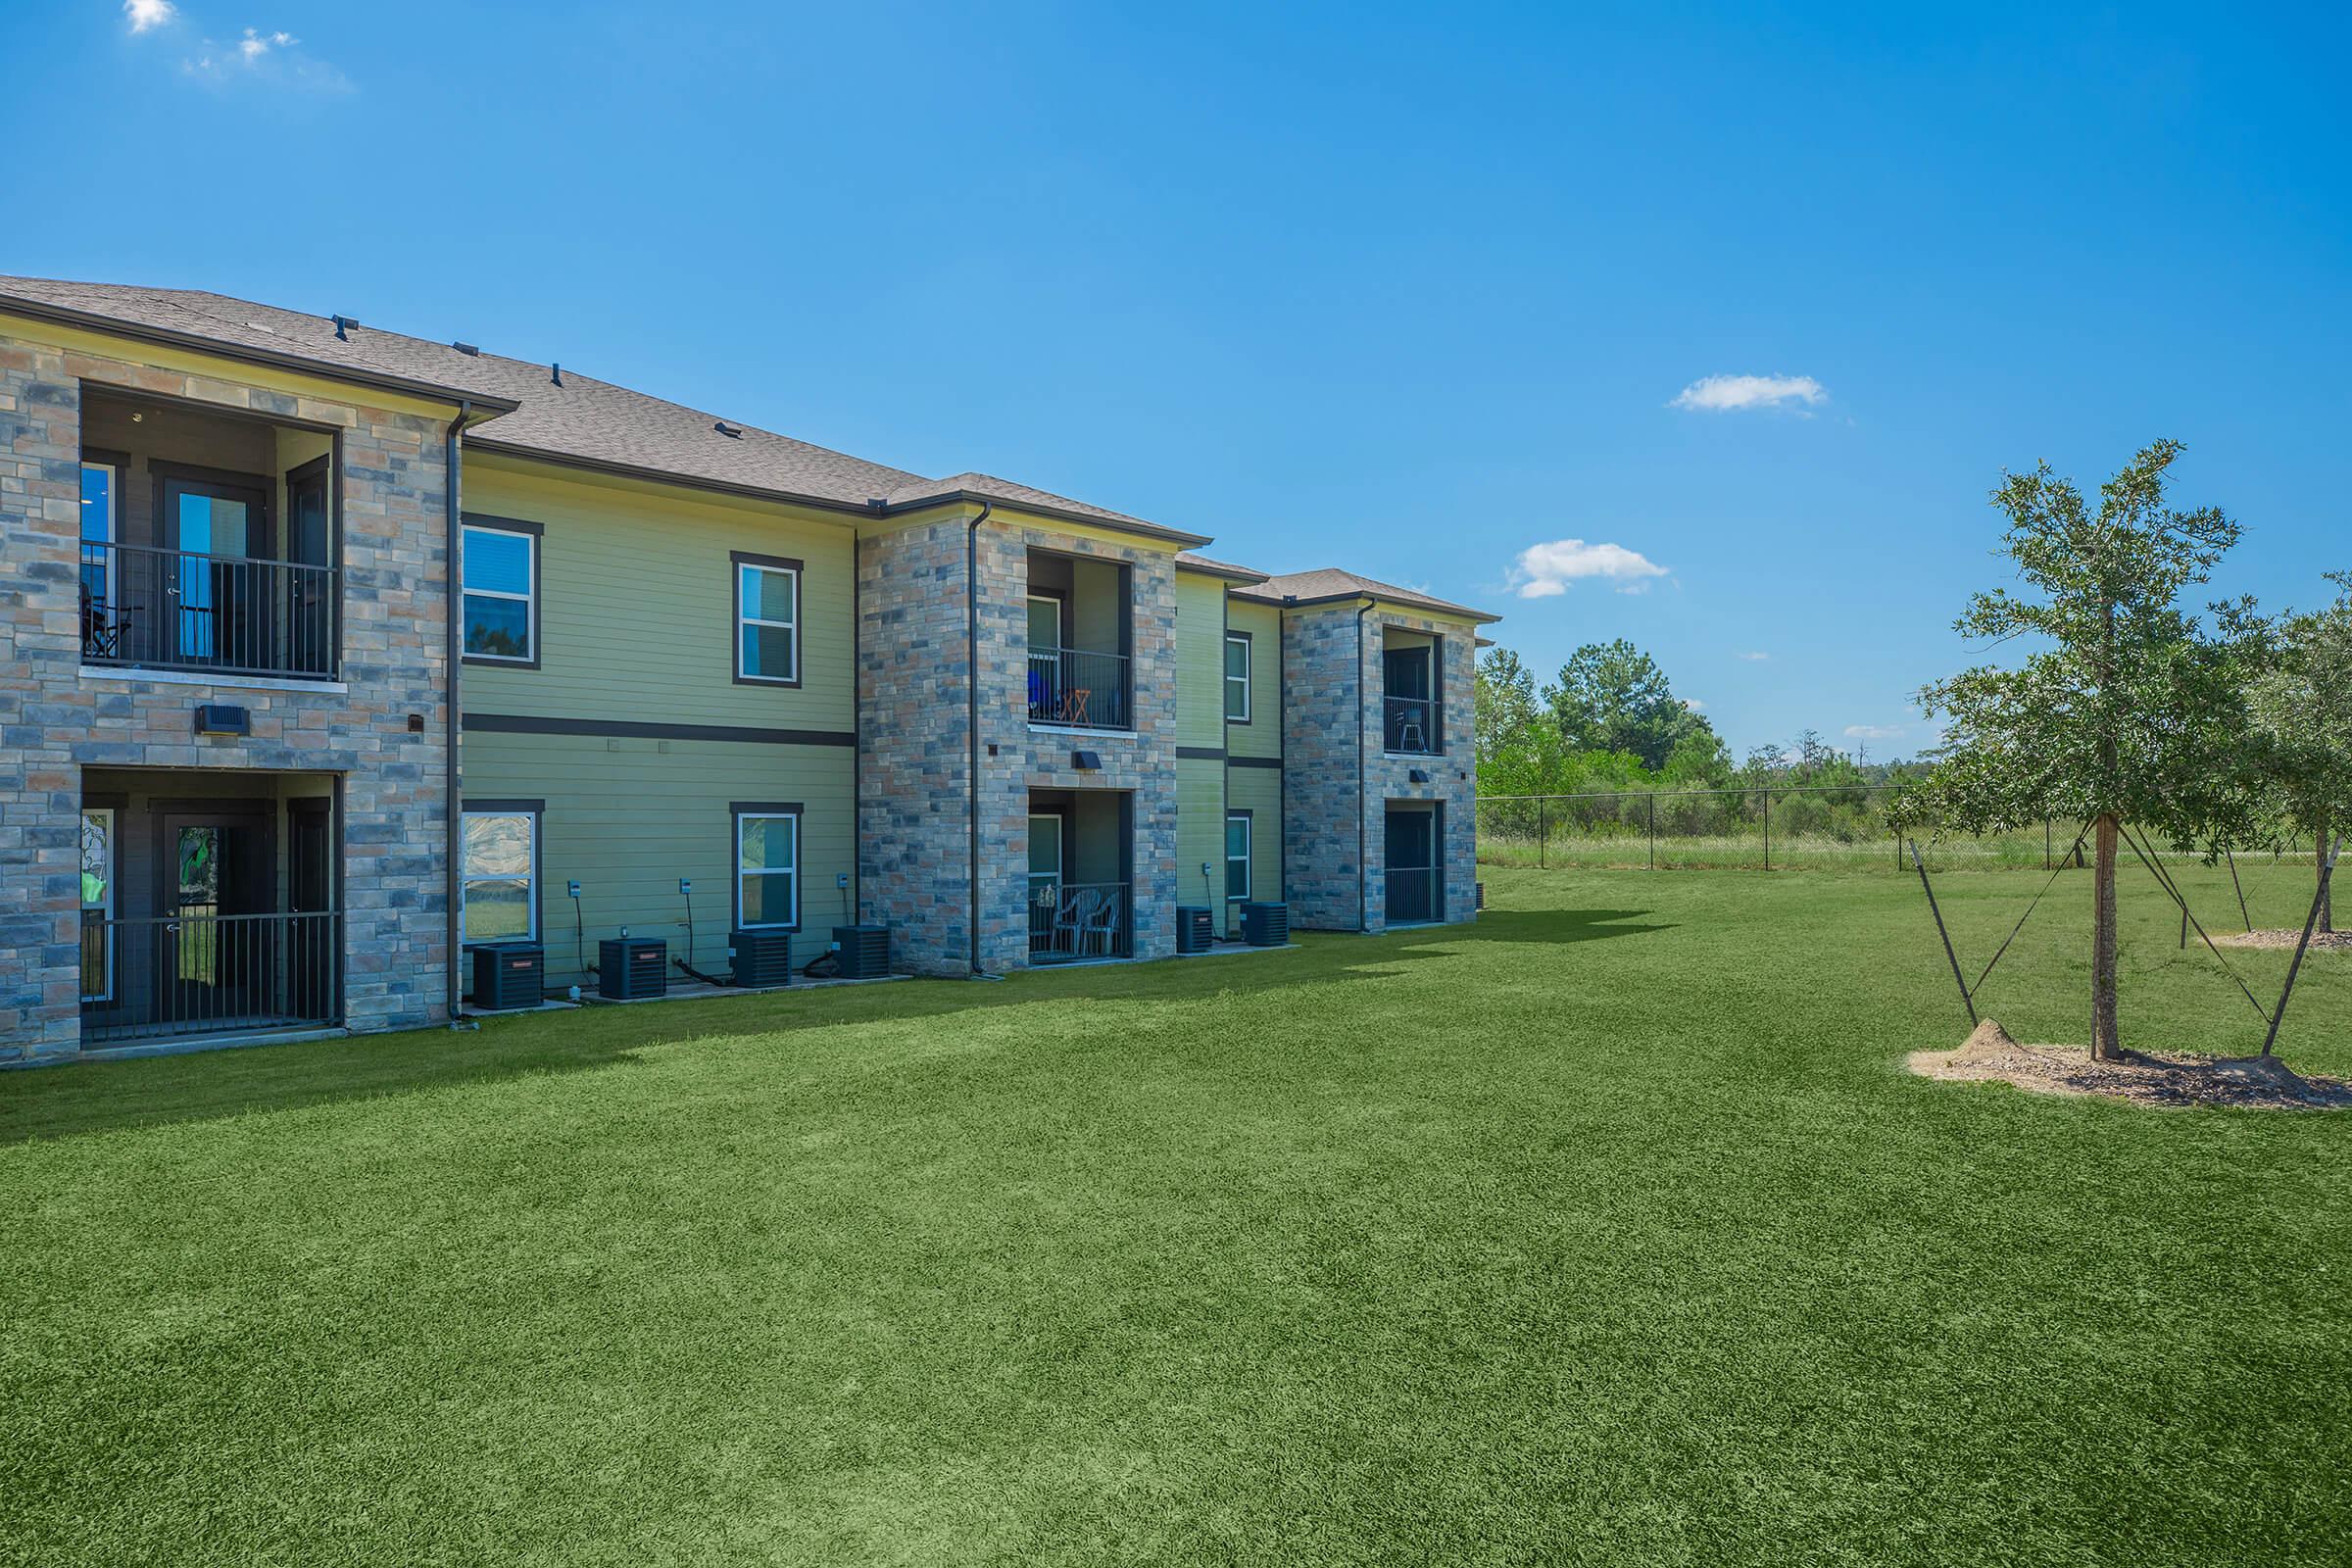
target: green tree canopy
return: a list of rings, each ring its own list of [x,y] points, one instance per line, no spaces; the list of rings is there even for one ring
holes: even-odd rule
[[[1651,658],[1622,638],[1607,644],[1589,644],[1577,649],[1544,696],[1553,722],[1571,750],[1627,753],[1640,758],[1645,768],[1662,769],[1687,736],[1712,732],[1709,723],[1675,696],[1668,678]]]
[[[2333,602],[2321,612],[2287,615],[2272,627],[2265,661],[2248,687],[2256,743],[2252,751],[2260,780],[2289,822],[2313,837],[2320,866],[2352,814],[2352,572],[2329,574],[2338,594]],[[2323,896],[2319,929],[2331,929],[2330,901]]]
[[[1971,598],[1955,628],[1977,642],[2025,648],[2013,665],[1979,665],[1925,688],[1920,701],[1929,715],[1946,714],[1945,734],[1928,774],[1908,791],[1898,808],[1905,820],[1931,820],[1982,833],[2052,818],[2092,821],[2097,845],[2092,973],[2092,1052],[2101,1058],[2120,1056],[2116,996],[2115,877],[2119,830],[2134,823],[2177,845],[2240,841],[2253,819],[2242,772],[2246,605],[2221,606],[2218,632],[2180,606],[2183,590],[2206,581],[2240,530],[2216,507],[2182,511],[2167,505],[2167,478],[2180,444],[2163,439],[2146,448],[2102,488],[2095,514],[2072,481],[2054,475],[2046,464],[2005,478],[1991,499],[2007,520],[2003,543],[2024,587],[1982,591]]]

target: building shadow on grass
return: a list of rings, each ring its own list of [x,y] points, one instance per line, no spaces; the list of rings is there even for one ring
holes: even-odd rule
[[[497,1017],[469,1030],[427,1029],[355,1038],[0,1073],[0,1145],[273,1112],[549,1074],[628,1069],[650,1048],[700,1041],[718,1047],[748,1037],[873,1023],[897,1023],[1082,999],[1111,1004],[1201,1002],[1229,990],[1352,986],[1396,981],[1397,963],[1451,956],[1444,950],[1476,943],[1564,944],[1672,929],[1671,925],[1635,923],[1646,910],[1488,911],[1475,925],[1414,928],[1374,937],[1305,933],[1294,949],[1239,956],[1032,971],[1000,981],[926,980]]]

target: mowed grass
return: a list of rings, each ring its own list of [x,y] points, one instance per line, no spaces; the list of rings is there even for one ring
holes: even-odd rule
[[[2352,1424],[2352,1116],[2140,1109],[1909,1078],[1905,1051],[1956,1043],[1967,1027],[1916,883],[1890,875],[1495,871],[1476,929],[1308,940],[1285,954],[515,1018],[484,1028],[1,1076],[0,1556],[39,1564],[977,1562],[2342,1563],[2352,1551],[2344,1462]],[[2126,1028],[2146,1047],[2251,1051],[2261,1023],[2141,877],[2127,900]],[[2064,878],[1986,989],[1986,1006],[2025,1040],[2084,1038],[2087,878]],[[2319,956],[2289,1016],[2289,1060],[2352,1075],[2352,961]],[[2043,878],[1977,872],[1938,884],[1973,975]],[[2256,888],[2264,924],[2301,915],[2301,879]],[[2190,874],[2201,916],[2234,906],[2226,879]],[[2230,955],[2267,999],[2284,956]]]

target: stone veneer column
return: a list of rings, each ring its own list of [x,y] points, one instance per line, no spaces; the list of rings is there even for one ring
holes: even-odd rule
[[[1362,760],[1377,758],[1377,750],[1358,756],[1359,693],[1356,610],[1352,603],[1285,611],[1283,631],[1284,831],[1287,893],[1292,923],[1302,929],[1353,931],[1359,927],[1358,825],[1362,808]]]
[[[925,975],[969,973],[969,769],[965,522],[952,518],[859,539],[857,554],[859,920],[892,925],[894,967]]]
[[[79,1049],[79,820],[84,767],[299,771],[342,774],[346,1021],[356,1030],[416,1026],[444,1018],[446,948],[445,630],[449,600],[442,420],[368,405],[323,400],[0,337],[0,550],[13,591],[0,595],[0,1056],[66,1056]],[[102,385],[339,428],[342,448],[342,691],[147,679],[134,671],[81,672],[78,600],[80,405],[84,385]],[[194,736],[193,708],[216,701],[249,709],[252,735],[234,739]]]
[[[1373,699],[1364,705],[1368,928],[1386,930],[1384,803],[1391,801],[1431,801],[1444,803],[1443,845],[1444,921],[1462,922],[1476,918],[1476,781],[1474,704],[1476,634],[1471,626],[1378,609],[1366,616],[1363,662],[1357,676]],[[1443,754],[1432,756],[1385,756],[1383,636],[1389,627],[1440,637]],[[1409,776],[1415,769],[1429,774],[1428,782],[1414,783]]]
[[[1001,973],[1027,965],[1028,800],[1031,789],[1125,791],[1133,795],[1133,950],[1140,958],[1172,954],[1176,872],[1174,569],[1170,551],[1122,546],[1009,519],[999,514],[978,530],[980,729],[980,939],[982,970]],[[858,553],[861,917],[891,923],[898,965],[920,973],[968,974],[971,913],[970,770],[965,520],[953,519],[881,533],[860,542]],[[1032,547],[1121,563],[1130,568],[1135,730],[1063,730],[1030,724],[1027,715],[1027,554]],[[1081,772],[1069,765],[1078,749],[1099,753],[1102,768]]]

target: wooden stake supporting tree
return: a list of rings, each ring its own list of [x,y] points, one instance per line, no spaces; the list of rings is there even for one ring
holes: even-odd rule
[[[2005,478],[1991,499],[2007,520],[2003,544],[2023,586],[1973,595],[1955,628],[1987,646],[2034,639],[2013,667],[1983,664],[1924,689],[1920,700],[1929,716],[1945,715],[1944,738],[1928,772],[1896,807],[1900,818],[1980,833],[2018,830],[2050,817],[2087,819],[2095,861],[2090,1017],[2092,1057],[2114,1061],[2124,1056],[2118,989],[2116,876],[2122,826],[2131,822],[2180,848],[2245,841],[2253,811],[2244,784],[2245,662],[2252,640],[2250,603],[2215,606],[2215,627],[2180,608],[2184,589],[2203,582],[2239,536],[2239,527],[2215,507],[2181,512],[2166,502],[2167,472],[2182,448],[2169,439],[2147,447],[2101,489],[2094,513],[2075,484],[2042,466]]]
[[[2277,800],[2287,822],[2313,835],[2315,867],[2326,867],[2352,811],[2352,571],[2330,574],[2338,595],[2328,607],[2317,612],[2286,615],[2266,630],[2266,657],[2248,688],[2256,743],[2251,752],[2262,787]],[[2314,925],[2320,934],[2332,931],[2331,897],[2323,883],[2315,894]]]

